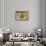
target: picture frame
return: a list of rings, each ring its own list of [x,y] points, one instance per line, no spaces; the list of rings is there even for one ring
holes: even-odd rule
[[[16,11],[16,13],[15,17],[17,21],[26,21],[30,18],[29,17],[28,11]]]

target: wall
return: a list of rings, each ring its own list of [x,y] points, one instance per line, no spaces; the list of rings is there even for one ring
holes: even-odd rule
[[[5,27],[10,28],[12,30],[10,31],[19,32],[33,32],[35,28],[36,28],[42,25],[42,21],[41,12],[41,1],[39,0],[4,0],[4,23]],[[24,11],[23,10],[29,11],[29,20],[27,21],[16,21],[15,18],[15,12],[18,10],[22,11],[20,10]]]
[[[45,38],[46,36],[46,0],[45,1]]]
[[[43,7],[42,14],[43,18],[42,16],[43,20],[42,18],[43,21],[42,24],[43,22],[42,26],[43,24],[43,37],[46,37],[46,0],[43,0],[43,4],[42,9]]]
[[[0,30],[3,26],[3,0],[0,0]],[[0,32],[1,33],[2,33],[1,29]]]

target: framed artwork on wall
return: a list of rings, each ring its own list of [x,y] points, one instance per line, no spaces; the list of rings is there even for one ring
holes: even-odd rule
[[[16,13],[15,17],[17,21],[25,21],[29,19],[29,16],[28,11],[16,11]]]

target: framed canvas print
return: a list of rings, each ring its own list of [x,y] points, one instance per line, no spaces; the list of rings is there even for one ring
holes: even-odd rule
[[[28,12],[29,11],[16,11],[16,16],[15,17],[17,21],[24,21],[28,20],[28,15],[29,17]]]

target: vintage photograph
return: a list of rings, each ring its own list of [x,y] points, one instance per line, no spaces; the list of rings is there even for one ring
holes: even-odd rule
[[[15,16],[16,20],[19,21],[26,21],[30,18],[28,18],[29,16],[29,12],[27,11],[16,11]]]

